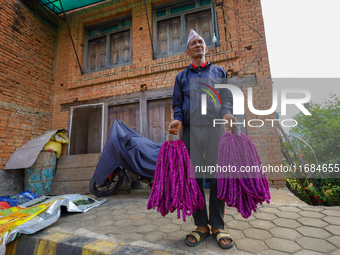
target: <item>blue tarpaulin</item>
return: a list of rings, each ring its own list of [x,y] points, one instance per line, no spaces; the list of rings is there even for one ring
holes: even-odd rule
[[[162,143],[155,143],[149,139],[142,136],[121,122],[117,119],[115,119],[112,126],[107,140],[99,161],[95,171],[93,177],[97,184],[97,185],[101,185],[112,172],[119,166],[124,168],[139,176],[146,178],[153,178],[158,155]]]

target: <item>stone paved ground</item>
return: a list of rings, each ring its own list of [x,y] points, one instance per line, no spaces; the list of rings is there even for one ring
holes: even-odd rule
[[[184,223],[181,219],[177,219],[175,214],[170,214],[164,217],[154,210],[147,210],[146,205],[145,192],[139,193],[134,192],[130,194],[110,196],[104,204],[83,214],[64,212],[59,220],[46,230],[54,232],[68,232],[80,235],[89,235],[123,244],[129,244],[136,247],[143,247],[166,251],[170,254],[220,254],[224,253],[233,254],[273,254],[277,255],[286,254],[308,255],[319,254],[340,254],[340,207],[312,207],[301,202],[291,205],[276,203],[259,207],[259,211],[247,219],[243,219],[235,209],[227,208],[225,217],[226,227],[235,241],[235,246],[229,250],[223,250],[218,247],[216,241],[211,236],[198,246],[193,248],[186,246],[183,240],[188,233],[195,228],[192,217]],[[294,196],[293,200],[297,200]]]

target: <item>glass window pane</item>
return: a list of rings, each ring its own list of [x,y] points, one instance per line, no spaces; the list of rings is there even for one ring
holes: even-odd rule
[[[123,26],[127,26],[131,25],[131,21],[130,20],[126,20],[123,25]]]
[[[200,6],[209,5],[210,4],[210,0],[200,0]]]
[[[161,10],[163,11],[158,11],[157,13],[157,17],[161,17],[166,15],[166,10]]]
[[[186,5],[177,7],[171,9],[171,13],[175,13],[191,9],[195,7],[195,6],[194,2],[193,4]]]
[[[103,28],[102,29],[101,31],[102,33],[107,32],[118,28],[118,24],[116,24],[111,26]]]

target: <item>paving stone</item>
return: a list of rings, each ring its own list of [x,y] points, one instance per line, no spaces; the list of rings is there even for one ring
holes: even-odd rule
[[[137,220],[133,221],[132,225],[139,226],[143,226],[148,225],[153,223],[154,222],[150,219],[139,219],[141,220]]]
[[[166,239],[171,240],[175,240],[173,241],[179,240],[177,241],[182,240],[184,240],[188,234],[187,232],[179,230],[180,231],[176,231],[169,233],[168,234],[166,238]]]
[[[301,249],[302,248],[293,241],[283,239],[279,238],[272,238],[265,241],[265,243],[270,247],[268,248],[284,252],[293,253]]]
[[[93,221],[97,218],[95,215],[85,215],[85,213],[83,217],[82,215],[80,219],[82,222]],[[61,217],[60,218],[58,221],[60,220],[64,221],[66,219]]]
[[[180,230],[180,226],[176,224],[168,224],[166,225],[160,226],[159,231],[167,233],[170,233],[175,231]]]
[[[339,248],[340,248],[340,236],[333,236],[329,238],[326,240],[330,242],[333,244]]]
[[[143,234],[153,231],[158,231],[156,230],[160,227],[156,225],[146,225],[144,226],[139,226],[136,232],[139,233]]]
[[[160,213],[151,211],[150,210],[147,214],[146,218],[154,220],[157,219],[163,218],[163,217]]]
[[[287,212],[299,212],[302,210],[297,207],[289,206],[283,206],[278,208],[280,211]]]
[[[118,228],[116,232],[114,233],[118,233],[123,235],[124,234],[129,233],[133,233],[137,232],[138,228],[137,226],[128,226],[126,227],[122,227]]]
[[[328,216],[324,217],[322,219],[330,224],[335,225],[340,225],[340,217]]]
[[[234,220],[245,221],[249,221],[257,219],[252,215],[248,218],[247,219],[243,218],[244,217],[240,214],[236,214],[232,216]],[[225,221],[227,221],[226,218]]]
[[[300,216],[297,212],[290,212],[284,211],[274,214],[281,218],[290,219],[296,219],[301,218],[301,214]]]
[[[296,229],[299,233],[300,233],[305,236],[311,237],[320,238],[324,239],[330,236],[331,236],[331,234],[323,229],[321,228],[311,227],[305,226],[303,226]]]
[[[325,254],[327,253],[322,253],[309,250],[302,250],[298,252],[293,255],[316,255]]]
[[[337,226],[331,225],[326,227],[325,228],[325,229],[335,235],[340,235],[340,226]]]
[[[107,214],[102,216],[101,215],[100,220],[115,220],[117,219],[110,214]]]
[[[235,242],[240,239],[245,238],[245,237],[242,231],[233,229],[225,229],[226,232],[232,237]]]
[[[275,213],[280,212],[277,208],[265,207],[260,207],[262,208],[258,208],[260,212]]]
[[[281,227],[292,228],[296,228],[300,226],[301,226],[301,224],[295,220],[290,219],[286,219],[280,218],[279,219],[273,220],[273,223],[278,226]]]
[[[297,219],[297,221],[298,221],[302,224],[306,226],[323,227],[327,226],[328,224],[328,223],[320,219],[304,217],[302,218]]]
[[[116,241],[116,242],[121,238],[122,234],[116,233],[117,232],[113,233],[110,233],[106,235],[108,236],[115,239]]]
[[[115,220],[116,221],[123,220],[124,219],[128,219],[132,216],[128,214],[119,214],[121,215],[113,216],[111,214],[111,218]]]
[[[298,207],[303,211],[307,211],[305,210],[310,211],[323,211],[324,209],[323,207],[317,206],[304,206],[302,207]]]
[[[257,240],[250,239],[246,238],[248,239],[241,239],[236,242],[235,243],[238,249],[243,250],[250,252],[260,253],[268,249],[264,242]]]
[[[289,253],[282,252],[275,250],[265,250],[267,251],[261,252],[261,255],[288,255]]]
[[[190,232],[196,229],[196,226],[191,223],[185,223],[180,225],[180,230],[188,232]]]
[[[180,225],[184,223],[183,219],[181,217],[180,219],[174,218],[176,219],[172,219],[172,224],[179,224]]]
[[[113,212],[109,213],[114,216],[122,214],[125,214],[126,212],[126,210],[122,209],[118,210],[114,210]]]
[[[317,218],[319,219],[324,217],[324,215],[322,213],[310,211],[303,211],[298,213],[301,214],[299,215],[306,217]]]
[[[252,214],[254,215],[256,219],[269,220],[273,220],[277,218],[277,216],[276,215],[271,213],[259,212],[260,213],[256,213]]]
[[[162,225],[170,224],[171,223],[171,219],[163,218],[158,218],[160,219],[153,220],[152,224],[163,226]]]
[[[249,226],[248,222],[240,221],[234,221],[236,220],[228,222],[227,223],[227,227],[231,229],[244,230],[242,229],[250,228],[250,224]]]
[[[133,203],[134,204],[129,204],[124,206],[124,209],[128,211],[127,212],[131,211],[136,209],[136,205]]]
[[[298,239],[295,241],[303,247],[303,248],[319,252],[323,252],[327,253],[332,251],[336,249],[336,247],[330,243],[324,240],[320,239],[313,238],[309,237],[302,237]]]
[[[260,240],[265,240],[272,237],[272,236],[267,230],[263,230],[252,228],[248,228],[250,229],[243,230],[244,235],[247,237]]]
[[[96,226],[97,225],[99,227],[104,227],[112,225],[116,222],[112,220],[102,220],[104,221],[97,222]]]
[[[109,212],[105,211],[97,211],[96,214],[96,216],[100,217],[105,215]]]
[[[340,255],[340,249],[339,249],[337,250],[336,250],[331,253],[328,254],[330,255]]]
[[[224,218],[225,223],[226,222],[234,220],[234,218],[230,215],[225,215]],[[242,216],[242,218],[243,218],[243,217]]]
[[[249,223],[252,227],[257,228],[268,230],[276,226],[272,223],[273,222],[262,220],[256,220],[249,222]]]
[[[129,219],[134,221],[144,219],[146,218],[146,214],[144,213],[139,213],[135,215],[130,215]]]
[[[293,229],[286,228],[280,227],[276,227],[269,230],[269,232],[274,236],[280,238],[282,238],[294,240],[299,237],[301,237],[301,236],[298,232]]]
[[[131,225],[132,221],[128,219],[123,219],[125,220],[120,220],[115,222],[114,225],[118,227],[122,227],[129,226]]]
[[[126,233],[121,236],[120,241],[125,242],[131,242],[141,240],[144,236],[143,234],[135,233]]]
[[[330,216],[335,216],[340,217],[340,211],[336,210],[325,210],[323,211],[322,212],[322,213],[327,215]]]
[[[164,240],[166,236],[166,234],[162,232],[157,231],[155,232],[151,232],[144,235],[143,240],[148,242],[155,243],[159,241]]]
[[[92,226],[86,226],[86,230],[95,232],[99,229],[100,229],[98,226],[94,225]]]
[[[93,231],[99,234],[106,234],[104,235],[110,234],[115,232],[118,228],[114,226],[110,226],[103,228],[101,227],[97,228],[98,229]]]

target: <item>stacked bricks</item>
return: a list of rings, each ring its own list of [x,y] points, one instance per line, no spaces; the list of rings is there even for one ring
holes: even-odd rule
[[[56,38],[56,30],[40,19],[34,12],[18,1],[12,0],[2,0],[0,3],[0,22],[1,26],[0,43],[0,169],[3,169],[8,159],[15,150],[34,137],[38,136],[51,129],[52,98],[53,90],[52,84],[55,46]],[[37,3],[36,4],[40,11],[49,12]]]

